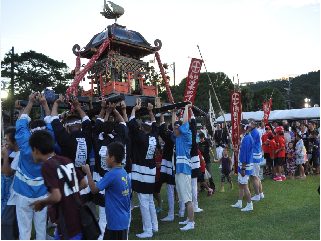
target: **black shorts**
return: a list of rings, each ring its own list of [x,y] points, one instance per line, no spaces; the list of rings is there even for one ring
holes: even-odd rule
[[[225,182],[225,177],[227,177],[227,180],[230,184],[231,180],[231,174],[230,173],[227,175],[226,175],[223,173],[221,173],[221,182]]]
[[[277,165],[279,166],[283,166],[285,162],[285,157],[277,157]]]
[[[160,181],[156,182],[155,181],[154,192],[156,193],[160,193],[160,192],[162,186],[162,182]]]
[[[105,231],[104,235],[103,240],[127,240],[127,229],[121,230],[111,230],[107,229],[107,225]]]
[[[205,172],[202,172],[201,177],[200,175],[197,179],[197,182],[202,183],[200,182],[205,182],[204,176],[205,174]]]
[[[268,153],[264,153],[264,159],[266,159],[266,163],[271,163],[272,161],[271,157],[270,159],[270,154]]]

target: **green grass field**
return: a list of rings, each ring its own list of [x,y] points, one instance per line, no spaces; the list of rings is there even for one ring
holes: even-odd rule
[[[168,213],[168,209],[166,193],[166,184],[164,184],[161,190],[161,197],[164,201],[162,205],[163,211],[158,213],[159,227],[159,231],[149,239],[158,240],[233,240],[247,239],[256,240],[282,239],[291,240],[300,240],[304,239],[313,240],[320,240],[320,196],[317,190],[320,184],[320,176],[308,175],[306,179],[287,179],[281,182],[272,181],[269,176],[265,176],[262,182],[265,198],[260,201],[253,201],[254,210],[247,212],[241,212],[240,209],[231,207],[238,199],[238,191],[237,176],[232,174],[232,180],[235,186],[233,190],[230,190],[230,185],[226,180],[224,193],[220,193],[221,188],[219,163],[212,163],[212,174],[216,187],[216,191],[211,197],[207,197],[207,192],[201,192],[198,199],[199,205],[204,211],[199,213],[195,213],[195,226],[194,230],[182,231],[178,228],[184,226],[177,223],[186,219],[186,211],[184,218],[175,217],[174,221],[170,222],[163,222],[159,220],[166,217]],[[138,239],[135,235],[143,232],[141,216],[139,208],[135,208],[132,212],[133,217],[129,233],[129,240]],[[53,236],[54,228],[47,230],[48,234]],[[179,204],[175,204],[175,213],[178,213],[179,208]],[[138,205],[138,198],[136,193],[135,198],[135,205]],[[246,207],[246,201],[244,196],[243,203],[243,207]],[[252,193],[254,192],[252,185]]]

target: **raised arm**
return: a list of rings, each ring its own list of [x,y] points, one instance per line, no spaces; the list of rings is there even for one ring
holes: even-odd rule
[[[82,110],[77,97],[73,96],[71,99],[73,105],[78,112],[82,120],[85,116],[87,116],[85,112]]]
[[[148,103],[148,107],[147,107],[149,114],[150,117],[152,122],[155,121],[156,121],[155,116],[154,116],[152,111],[153,109],[153,105],[150,103]]]
[[[53,105],[51,115],[52,117],[57,116],[58,116],[58,106],[59,104],[64,102],[65,100],[64,96],[61,94],[60,93],[58,99],[56,99]]]
[[[183,117],[183,124],[187,123],[188,121],[188,113],[189,107],[190,109],[192,105],[190,102],[189,104],[185,106],[185,109]]]
[[[20,104],[20,101],[16,100],[18,101],[15,101],[15,109],[19,110],[19,114],[17,120],[19,120],[23,112],[23,108]]]
[[[161,112],[160,119],[160,123],[166,122],[164,120],[164,112]]]
[[[109,117],[109,116],[113,110],[113,108],[111,104],[109,103],[108,107],[107,105],[106,114],[104,120],[104,121],[108,121]]]
[[[16,170],[11,169],[11,167],[9,161],[9,149],[4,145],[3,147],[2,145],[1,154],[2,159],[3,157],[3,162],[2,169],[6,177],[8,177],[12,175],[15,171]]]
[[[127,122],[128,122],[128,118],[126,110],[126,105],[124,101],[122,101],[121,104],[121,109],[124,121]]]
[[[177,109],[176,108],[172,110],[172,126],[174,129],[174,124],[176,121],[176,115]]]
[[[112,110],[119,122],[125,122],[123,118],[120,114],[116,109],[116,107],[117,103],[115,103],[110,106],[112,106]]]
[[[22,114],[25,114],[29,116],[30,113],[33,105],[36,101],[36,94],[37,94],[34,90],[29,96],[29,101]]]
[[[194,116],[194,114],[192,110],[192,105],[189,105],[188,110],[189,110],[189,114],[192,116]]]
[[[38,98],[38,102],[41,104],[44,109],[45,113],[45,116],[50,116],[51,112],[50,114],[50,110],[48,106],[46,98],[44,93],[40,93],[42,94],[39,94]]]
[[[134,106],[131,113],[131,117],[133,117],[134,116],[135,118],[135,112],[141,108],[141,102],[138,102],[135,107]]]
[[[102,100],[101,107],[102,107],[100,112],[98,116],[98,118],[103,119],[104,117],[105,111],[106,113],[107,105],[105,100]]]

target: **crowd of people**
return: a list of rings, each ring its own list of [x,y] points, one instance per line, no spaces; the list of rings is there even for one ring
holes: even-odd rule
[[[198,131],[191,104],[185,105],[183,119],[178,119],[176,114],[177,110],[173,110],[172,121],[169,125],[165,124],[163,112],[161,113],[159,127],[153,114],[153,105],[148,102],[149,119],[143,120],[140,125],[136,119],[136,113],[141,107],[140,101],[134,106],[128,119],[125,102],[120,103],[121,114],[116,109],[116,103],[101,102],[101,110],[96,120],[91,120],[82,109],[76,96],[70,99],[75,110],[69,114],[58,115],[58,105],[66,101],[61,94],[49,110],[45,94],[32,92],[29,97],[29,103],[24,109],[16,102],[16,108],[20,110],[16,126],[5,130],[5,143],[1,150],[2,163],[1,234],[1,239],[30,239],[33,220],[37,239],[53,239],[45,233],[48,225],[56,225],[54,239],[80,239],[84,238],[75,196],[89,206],[97,216],[96,206],[98,206],[100,234],[99,239],[127,239],[131,218],[131,211],[134,207],[134,193],[137,193],[142,218],[143,232],[135,235],[140,238],[150,238],[159,228],[157,213],[162,211],[160,193],[162,185],[166,183],[166,192],[168,207],[168,215],[161,222],[174,221],[175,192],[179,200],[179,216],[184,217],[186,208],[187,220],[180,222],[182,231],[194,229],[194,213],[203,211],[198,205],[198,182],[202,189],[207,189],[209,198],[213,193],[213,187],[205,181],[205,176],[211,172],[211,154],[214,162],[221,163],[221,192],[224,192],[225,177],[233,190],[233,183],[231,179],[232,158],[228,156],[228,145],[226,136],[218,124],[214,137],[216,148],[216,161],[211,144],[208,140],[209,135],[205,127]],[[286,180],[285,173],[292,179],[297,166],[300,173],[299,178],[304,179],[306,175],[311,173],[313,167],[317,168],[315,175],[319,174],[319,137],[312,121],[307,131],[303,125],[298,132],[292,130],[292,135],[287,125],[262,126],[258,129],[253,119],[243,119],[240,123],[242,138],[240,150],[232,149],[239,153],[238,172],[239,197],[237,203],[231,206],[246,211],[254,210],[252,201],[258,201],[264,197],[259,172],[264,158],[266,162],[265,174],[273,173],[273,178],[277,181]],[[31,120],[29,116],[32,106],[38,100],[45,113],[44,120]],[[255,194],[252,198],[248,186],[248,179],[251,175]],[[242,209],[242,201],[245,193],[247,206]],[[65,177],[69,180],[72,186],[66,184]],[[157,202],[156,208],[153,197]]]

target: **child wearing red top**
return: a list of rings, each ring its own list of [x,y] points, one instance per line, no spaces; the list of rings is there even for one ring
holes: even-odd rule
[[[162,206],[161,208],[162,201],[160,195],[160,191],[162,186],[162,182],[160,180],[160,174],[162,159],[161,149],[161,145],[159,144],[156,145],[155,154],[156,169],[155,184],[153,196],[157,200],[158,206],[156,209],[156,213],[162,211]]]
[[[273,173],[272,178],[275,178],[276,176],[276,165],[275,156],[276,158],[275,152],[276,148],[276,144],[273,133],[272,132],[268,132],[267,137],[268,135],[269,143],[270,151],[270,155],[272,166],[272,171]]]
[[[202,155],[201,154],[200,150],[198,150],[200,160],[201,168],[202,175],[198,177],[197,181],[204,187],[208,190],[208,195],[206,196],[211,196],[213,193],[213,189],[210,188],[207,182],[206,183],[204,177],[206,168],[205,167],[205,161]]]
[[[275,152],[277,159],[277,170],[279,174],[276,178],[273,179],[276,181],[281,181],[286,179],[284,172],[283,166],[285,162],[285,139],[283,135],[283,129],[279,127],[278,126],[275,131],[278,138],[277,147],[275,151]]]
[[[270,140],[269,140],[267,135],[270,131],[270,127],[268,126],[266,126],[265,129],[266,133],[262,135],[262,147],[264,154],[264,159],[266,160],[267,168],[268,169],[266,172],[266,166],[264,167],[265,169],[265,173],[263,174],[270,175],[271,173],[271,167],[272,161],[270,157],[270,148],[269,144]]]

